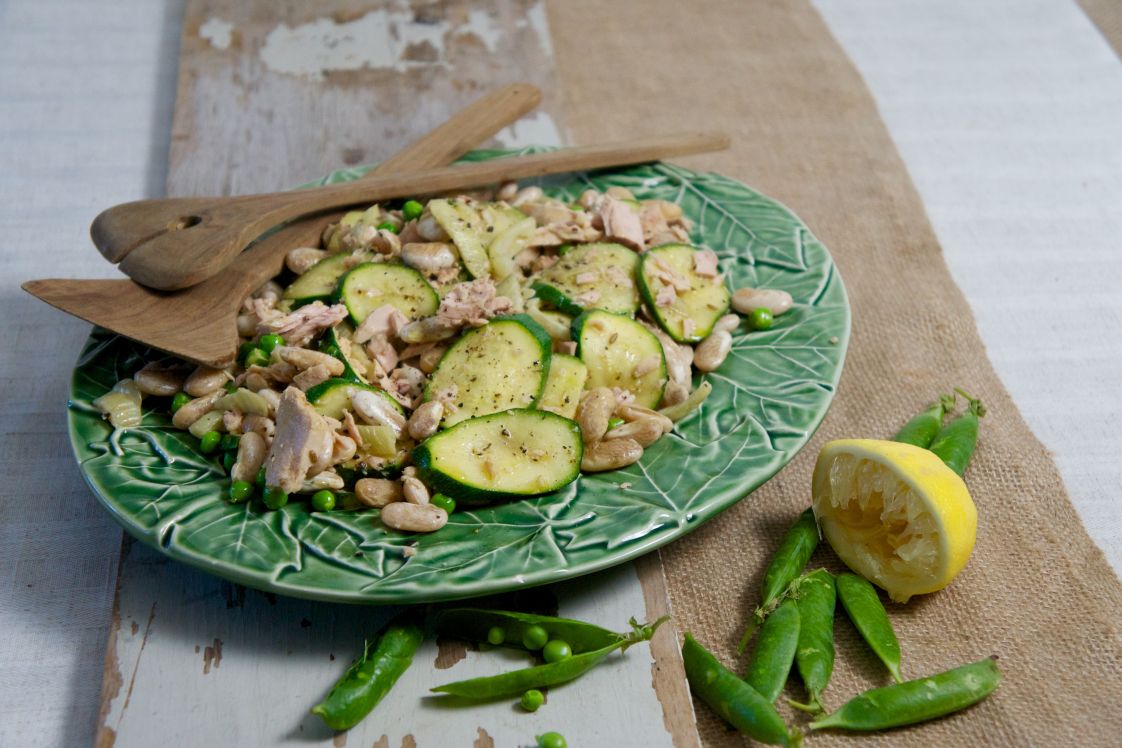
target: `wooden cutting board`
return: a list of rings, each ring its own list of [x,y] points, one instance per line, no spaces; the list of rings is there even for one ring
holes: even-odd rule
[[[673,627],[663,627],[648,651],[640,646],[590,673],[577,684],[550,692],[548,705],[532,716],[504,703],[466,709],[438,708],[420,697],[434,684],[520,666],[521,658],[473,652],[449,642],[427,642],[408,673],[372,716],[345,735],[334,736],[307,712],[393,610],[317,603],[258,593],[180,565],[128,539],[123,545],[103,686],[97,746],[319,744],[373,746],[529,745],[541,731],[560,729],[573,745],[693,746],[699,744]],[[488,11],[457,0],[387,6],[371,1],[306,4],[294,2],[191,0],[185,14],[167,185],[168,195],[229,194],[271,190],[308,181],[340,167],[383,160],[490,88],[517,80],[534,83],[545,92],[540,112],[503,132],[495,145],[564,143],[564,119],[544,4],[519,0]],[[632,614],[649,620],[669,611],[661,563],[656,552],[632,564],[532,593],[561,613],[617,628]]]

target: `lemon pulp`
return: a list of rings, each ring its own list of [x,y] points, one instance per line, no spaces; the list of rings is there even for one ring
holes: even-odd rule
[[[966,564],[976,540],[977,510],[961,478],[928,450],[905,444],[876,440],[840,440],[828,443],[819,455],[813,478],[814,510],[825,538],[848,567],[886,590],[894,601],[905,602],[912,596],[945,588]]]

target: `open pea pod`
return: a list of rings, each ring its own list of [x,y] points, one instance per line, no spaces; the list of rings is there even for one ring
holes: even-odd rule
[[[627,636],[595,625],[572,619],[509,611],[469,608],[454,608],[440,611],[436,616],[433,625],[436,634],[443,637],[486,643],[492,630],[499,629],[503,634],[501,646],[525,649],[523,639],[527,629],[535,626],[543,628],[551,640],[558,639],[568,642],[574,655],[596,651],[622,643]]]

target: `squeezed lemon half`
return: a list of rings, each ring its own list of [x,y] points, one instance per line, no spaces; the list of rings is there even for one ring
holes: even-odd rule
[[[976,543],[977,509],[962,479],[929,450],[907,444],[869,439],[829,441],[819,454],[813,477],[813,508],[823,534],[839,557],[857,573],[884,589],[895,602],[906,602],[910,597],[943,589],[964,568]]]

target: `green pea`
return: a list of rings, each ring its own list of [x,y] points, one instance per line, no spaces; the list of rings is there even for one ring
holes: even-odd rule
[[[246,341],[239,346],[237,359],[243,363],[251,352],[257,349],[257,343],[253,341]]]
[[[241,503],[249,499],[252,495],[254,491],[253,485],[246,481],[237,480],[232,482],[229,489],[228,495],[231,503]]]
[[[245,360],[244,365],[247,369],[252,366],[268,366],[270,362],[270,358],[268,354],[259,348],[256,348],[248,354]]]
[[[288,502],[289,497],[287,493],[279,487],[267,487],[263,496],[264,505],[269,509],[274,510],[284,507]]]
[[[342,358],[342,351],[337,345],[333,344],[329,344],[322,347],[322,352],[333,357],[338,358]]]
[[[257,489],[263,492],[266,488],[266,470],[264,466],[262,466],[255,477],[254,482]]]
[[[266,353],[271,353],[277,347],[285,344],[284,338],[280,335],[271,333],[261,336],[257,343],[257,347]]]
[[[438,493],[431,497],[430,502],[432,505],[440,508],[450,515],[456,510],[456,501],[452,498],[444,494]]]
[[[505,639],[505,632],[503,628],[498,626],[492,626],[487,633],[487,641],[494,646],[498,646],[504,643]]]
[[[555,639],[547,642],[542,649],[543,656],[546,662],[551,663],[562,661],[572,656],[572,651],[570,646],[566,641]]]
[[[536,625],[532,625],[525,629],[523,636],[523,644],[527,650],[537,650],[543,648],[549,640],[548,632],[542,626]]]
[[[543,734],[537,737],[538,748],[567,748],[567,744],[565,739],[560,733],[551,731]]]
[[[176,413],[179,409],[191,401],[192,398],[184,392],[177,392],[172,399],[170,409],[172,414]]]
[[[200,450],[204,454],[210,454],[218,449],[221,439],[221,434],[216,431],[209,431],[204,433],[200,440]]]
[[[236,452],[231,451],[223,452],[222,461],[223,466],[226,472],[229,474],[237,460],[237,456]]]
[[[624,424],[626,422],[621,418],[611,417],[608,422],[607,430],[610,431]]]
[[[329,490],[320,490],[313,494],[311,498],[311,504],[314,510],[324,512],[330,511],[335,507],[336,499],[334,493]]]
[[[231,381],[224,384],[223,386],[225,390],[229,394],[233,394],[238,390],[238,386],[233,382]]]
[[[544,703],[544,696],[540,690],[534,689],[530,689],[523,694],[520,700],[520,704],[523,709],[529,712],[536,712]]]
[[[420,202],[413,200],[409,200],[403,205],[402,212],[402,217],[404,221],[414,220],[420,217],[424,211],[424,207]]]
[[[752,328],[756,330],[766,330],[772,327],[774,320],[772,312],[766,308],[757,308],[752,311],[749,316],[749,321]]]
[[[389,221],[385,221],[377,225],[377,229],[381,231],[382,230],[389,231],[395,233],[397,232],[397,227],[394,223]]]
[[[238,448],[240,439],[237,434],[228,434],[223,435],[220,444],[220,449],[227,451],[236,451]]]

